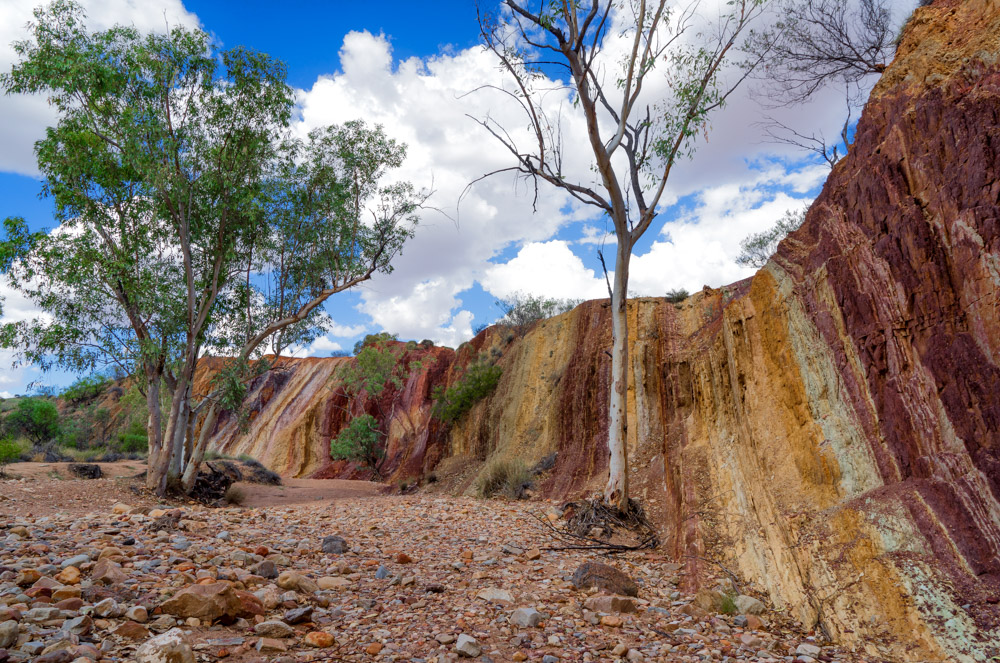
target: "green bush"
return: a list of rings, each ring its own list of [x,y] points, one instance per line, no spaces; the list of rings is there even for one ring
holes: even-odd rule
[[[496,458],[489,462],[480,473],[475,483],[476,494],[482,497],[487,498],[500,494],[511,499],[522,499],[525,491],[530,485],[532,477],[530,470],[521,461]]]
[[[579,305],[582,300],[546,298],[535,296],[521,292],[516,292],[508,297],[499,299],[494,303],[504,314],[495,324],[505,326],[514,330],[517,335],[522,336],[535,322],[567,312]]]
[[[0,439],[0,474],[2,474],[2,467],[9,463],[18,460],[22,453],[22,448],[14,438],[7,436]]]
[[[77,404],[94,399],[102,394],[112,381],[107,377],[100,375],[91,375],[93,376],[84,377],[77,380],[63,391],[60,395],[63,399],[70,403]]]
[[[148,452],[148,434],[145,427],[139,421],[132,421],[126,430],[118,435],[119,446],[119,450],[124,453],[144,453]]]
[[[14,436],[23,436],[27,438],[35,445],[41,445],[59,437],[60,433],[59,416],[55,405],[50,401],[40,398],[26,398],[18,400],[17,407],[4,419],[4,427],[7,433]]]
[[[666,300],[671,303],[680,303],[690,296],[686,289],[680,288],[682,289],[675,289],[671,290],[666,293]]]
[[[370,469],[377,477],[380,473],[380,468],[385,456],[385,450],[383,441],[384,435],[378,428],[378,421],[371,415],[365,414],[354,418],[338,433],[337,437],[331,440],[331,457],[335,460],[345,460],[357,463]]]
[[[462,376],[451,386],[445,390],[440,387],[435,389],[432,416],[446,423],[455,423],[480,400],[490,394],[496,387],[502,375],[501,367],[480,360],[470,365]]]
[[[739,611],[735,603],[735,598],[733,595],[726,593],[721,598],[719,606],[719,611],[721,614],[734,615],[738,613]]]

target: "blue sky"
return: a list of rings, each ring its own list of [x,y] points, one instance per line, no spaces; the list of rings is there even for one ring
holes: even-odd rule
[[[529,187],[502,176],[477,185],[458,203],[465,186],[479,175],[509,163],[509,156],[466,115],[496,117],[514,128],[523,120],[495,96],[468,92],[498,76],[496,64],[479,48],[475,3],[465,0],[430,2],[223,2],[203,0],[84,0],[93,29],[121,22],[159,31],[167,23],[202,27],[227,48],[243,44],[284,59],[298,96],[297,130],[359,118],[383,124],[389,134],[409,144],[410,155],[399,176],[436,192],[416,234],[391,277],[377,279],[357,292],[335,296],[326,307],[339,329],[301,353],[323,356],[339,348],[349,349],[361,334],[382,330],[454,346],[470,337],[473,329],[498,317],[493,300],[519,290],[552,297],[595,298],[606,292],[596,253],[605,231],[605,220],[582,213],[556,192],[542,188],[538,212],[533,212]],[[658,297],[670,289],[723,285],[752,274],[734,263],[740,238],[768,227],[787,209],[805,205],[816,195],[828,170],[808,155],[766,144],[755,122],[764,117],[759,105],[744,93],[713,121],[709,139],[671,181],[669,204],[633,254],[630,291]],[[40,199],[31,146],[52,119],[43,99],[0,97],[0,216],[24,216],[33,228],[53,227],[50,203]],[[843,116],[835,91],[808,108],[780,110],[782,121],[836,135]],[[15,57],[7,45],[21,36],[33,2],[0,6],[0,67],[7,70]],[[586,144],[571,116],[565,127],[568,167],[588,176]],[[25,367],[8,370],[9,355],[0,354],[0,393],[22,393],[38,373]],[[6,297],[5,320],[34,313],[0,282],[0,296]],[[50,374],[41,378],[48,384],[66,384],[73,376]]]

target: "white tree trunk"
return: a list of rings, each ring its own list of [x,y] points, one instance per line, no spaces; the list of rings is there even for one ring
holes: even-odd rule
[[[611,301],[612,329],[612,367],[609,403],[609,419],[608,446],[610,455],[608,480],[604,493],[605,502],[625,511],[628,503],[629,488],[627,438],[628,330],[626,308],[630,247],[620,237],[617,251]]]
[[[160,376],[156,375],[148,378],[147,383],[147,406],[149,414],[147,425],[148,446],[147,475],[146,485],[150,490],[159,491],[159,487],[165,478],[166,463],[161,460],[167,451],[164,447],[162,432],[162,412],[160,400]]]
[[[181,481],[182,489],[188,494],[193,488],[212,433],[218,418],[218,410],[213,402],[205,416],[200,433],[193,448]]]

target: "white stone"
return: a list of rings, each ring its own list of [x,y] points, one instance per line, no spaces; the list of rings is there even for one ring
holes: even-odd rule
[[[193,651],[181,629],[174,628],[161,635],[152,638],[142,645],[136,653],[136,663],[195,663],[195,657]]]

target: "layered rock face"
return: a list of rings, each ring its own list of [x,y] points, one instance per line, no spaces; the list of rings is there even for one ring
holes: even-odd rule
[[[667,550],[687,563],[692,577],[716,562],[734,570],[781,608],[876,657],[901,660],[986,660],[1000,639],[1000,63],[1000,6],[992,0],[950,0],[916,10],[897,54],[865,109],[850,154],[837,165],[801,229],[784,241],[774,259],[752,279],[721,289],[704,291],[677,305],[646,298],[630,302],[631,364],[629,447],[637,494],[650,506],[665,534]],[[594,302],[542,323],[520,340],[500,329],[486,332],[456,353],[444,349],[400,390],[391,426],[388,468],[398,477],[473,468],[488,457],[518,457],[529,464],[557,452],[556,464],[538,486],[548,496],[570,496],[598,487],[606,467],[606,418],[610,365],[610,318],[606,302]],[[260,386],[249,433],[241,433],[229,422],[216,439],[223,451],[254,453],[274,469],[298,475],[334,476],[353,471],[328,459],[329,440],[349,416],[371,406],[349,402],[328,385],[339,360],[302,360]],[[504,372],[497,390],[448,430],[429,418],[431,387],[453,381],[465,363],[482,351],[498,356]]]

